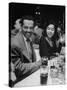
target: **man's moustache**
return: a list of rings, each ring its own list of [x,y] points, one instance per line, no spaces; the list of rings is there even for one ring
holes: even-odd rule
[[[35,32],[29,31],[25,31],[25,33],[33,33]]]

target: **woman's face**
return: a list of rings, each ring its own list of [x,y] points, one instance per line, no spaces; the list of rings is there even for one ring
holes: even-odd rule
[[[55,28],[53,24],[49,24],[46,29],[46,33],[48,38],[52,38],[55,32]]]

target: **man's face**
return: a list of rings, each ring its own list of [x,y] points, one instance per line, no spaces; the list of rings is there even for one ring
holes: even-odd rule
[[[23,23],[22,29],[25,36],[25,37],[29,39],[31,36],[33,32],[34,25],[34,21],[32,20],[24,20]]]

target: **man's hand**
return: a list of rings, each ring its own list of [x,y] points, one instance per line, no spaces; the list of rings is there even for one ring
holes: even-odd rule
[[[21,60],[19,59],[15,62],[14,67],[15,65],[15,69],[17,69],[21,70],[22,64]]]
[[[17,81],[15,80],[17,79],[15,74],[12,70],[11,72],[11,80],[13,81]]]

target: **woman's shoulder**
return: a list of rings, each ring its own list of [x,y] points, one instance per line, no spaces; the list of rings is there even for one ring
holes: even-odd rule
[[[40,39],[40,43],[45,45],[47,42],[44,36],[43,35]]]
[[[43,35],[40,39],[40,41],[45,41],[46,40],[44,36]]]

